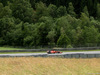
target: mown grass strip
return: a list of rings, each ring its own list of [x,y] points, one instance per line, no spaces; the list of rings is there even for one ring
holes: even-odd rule
[[[46,53],[46,51],[42,51],[40,52],[0,52],[0,54],[11,54],[24,53]],[[60,51],[63,52],[82,52],[86,51],[86,50],[79,50],[75,51],[76,50],[72,51]],[[86,52],[91,51],[100,51],[100,50],[87,50],[88,51]]]
[[[97,50],[76,50],[64,51],[62,52],[78,52],[89,51],[100,51],[99,49]]]
[[[24,50],[24,48],[19,48],[7,47],[0,47],[0,50]]]
[[[46,53],[46,51],[42,51],[38,52],[39,51],[35,52],[0,52],[0,54],[9,54],[22,53]],[[19,48],[7,47],[0,47],[0,50],[26,50],[23,48]],[[77,52],[90,51],[100,51],[100,50],[65,50],[60,52]]]
[[[13,54],[24,53],[47,53],[43,51],[44,52],[1,52],[0,54]]]

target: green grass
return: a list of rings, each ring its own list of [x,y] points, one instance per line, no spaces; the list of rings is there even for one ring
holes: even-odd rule
[[[19,48],[7,47],[0,47],[0,50],[25,50],[25,48]],[[65,50],[62,52],[71,52],[84,51],[100,51],[100,50],[73,50],[67,51],[69,50]]]
[[[8,54],[21,53],[46,53],[46,51],[42,51],[40,52],[1,52],[0,54]],[[24,48],[19,48],[7,47],[0,47],[0,50],[24,50]],[[65,51],[60,51],[63,52],[77,52],[90,51],[100,51],[100,50],[73,50],[69,51],[67,50]]]
[[[19,48],[7,47],[0,47],[0,50],[24,50],[24,48]]]
[[[62,51],[65,52],[78,52],[89,51],[100,51],[100,50],[71,50],[69,51]]]
[[[1,52],[0,54],[12,54],[23,53],[47,53],[45,52]]]

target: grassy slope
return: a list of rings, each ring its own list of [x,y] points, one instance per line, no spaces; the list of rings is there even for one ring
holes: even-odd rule
[[[26,57],[23,57],[19,58],[0,58],[0,75],[86,75],[90,74],[95,75],[99,73],[100,73],[100,59],[94,59],[96,58],[92,59],[66,59],[62,58],[64,59],[60,58],[38,58],[30,57],[26,58],[28,57],[24,58]]]

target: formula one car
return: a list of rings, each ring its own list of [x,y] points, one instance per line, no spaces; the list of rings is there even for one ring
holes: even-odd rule
[[[51,51],[49,50],[46,52],[49,54],[61,53],[63,52],[52,50]]]

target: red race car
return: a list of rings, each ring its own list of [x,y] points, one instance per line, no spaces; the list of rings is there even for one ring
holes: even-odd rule
[[[61,53],[63,52],[52,50],[51,51],[49,50],[46,52],[49,54],[60,53]]]

